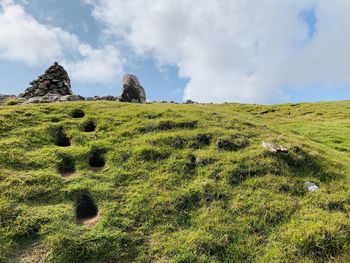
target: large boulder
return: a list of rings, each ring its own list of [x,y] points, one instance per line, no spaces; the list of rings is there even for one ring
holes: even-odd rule
[[[62,66],[55,62],[44,74],[40,76],[35,80],[30,83],[31,86],[24,91],[20,96],[27,99],[47,96],[51,100],[56,101],[51,97],[59,97],[63,96],[72,95],[70,79],[66,70]]]
[[[146,96],[144,88],[141,85],[138,79],[135,75],[129,74],[128,74],[123,77],[122,82],[122,94],[120,100],[120,101],[125,102],[132,102],[145,103],[146,101]]]

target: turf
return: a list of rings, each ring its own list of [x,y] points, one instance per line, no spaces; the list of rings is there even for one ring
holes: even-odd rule
[[[234,104],[217,105],[135,104],[108,102],[74,102],[34,105],[16,105],[0,106],[0,261],[7,262],[350,262],[350,101],[341,102],[291,104],[267,106]],[[262,141],[274,142],[290,149],[288,155],[269,153],[262,145]],[[320,186],[320,191],[310,192],[303,186],[308,180]]]

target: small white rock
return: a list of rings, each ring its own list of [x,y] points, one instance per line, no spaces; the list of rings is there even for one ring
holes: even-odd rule
[[[304,185],[308,190],[314,192],[314,191],[318,191],[320,189],[319,186],[318,187],[315,183],[311,182],[305,182]]]
[[[288,153],[288,149],[280,145],[275,144],[270,142],[262,142],[263,147],[267,148],[270,152],[281,153],[287,154]]]

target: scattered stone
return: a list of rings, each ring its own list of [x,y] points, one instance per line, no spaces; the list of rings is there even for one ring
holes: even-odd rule
[[[110,101],[120,101],[121,97],[119,96],[93,96],[95,97],[90,97],[86,98],[86,100],[91,101],[103,100]]]
[[[81,101],[85,100],[85,98],[79,95],[68,95],[60,97],[59,101]]]
[[[60,96],[56,94],[52,93],[49,93],[43,96],[34,97],[27,99],[24,103],[24,104],[39,103],[49,103],[57,101],[60,99]]]
[[[314,192],[314,191],[318,191],[320,189],[319,186],[318,187],[315,183],[311,182],[307,181],[309,182],[305,182],[304,185],[306,189],[307,187],[307,190]]]
[[[14,95],[10,95],[0,94],[0,102],[2,102],[9,99],[15,99],[18,98]]]
[[[62,102],[67,101],[81,101],[85,98],[79,95],[71,95],[61,96],[54,93],[49,93],[44,96],[40,97],[34,97],[26,100],[23,104],[40,103],[49,103],[58,101]]]
[[[288,153],[288,149],[284,147],[283,146],[268,142],[262,142],[262,145],[270,151],[270,152],[279,153],[287,154]]]
[[[0,94],[0,105],[15,105],[23,103],[23,100],[25,99],[21,99],[14,95],[8,95]]]
[[[37,98],[32,101],[41,102],[51,102],[59,100],[60,97],[68,95],[73,95],[71,89],[71,85],[70,80],[68,74],[64,68],[56,62],[43,74],[43,75],[39,76],[37,80],[35,80],[30,83],[31,87],[27,88],[24,93],[20,94],[20,97],[28,99]],[[38,98],[46,97],[41,100]]]
[[[120,100],[122,102],[130,102],[145,103],[146,101],[146,96],[144,88],[141,85],[138,79],[135,75],[129,74],[128,74],[123,77],[122,82],[122,94]]]

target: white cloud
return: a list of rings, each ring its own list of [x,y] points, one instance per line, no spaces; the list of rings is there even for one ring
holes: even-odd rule
[[[71,75],[74,80],[81,82],[109,83],[115,80],[121,74],[123,66],[123,62],[117,50],[111,46],[107,45],[99,49],[94,49],[89,45],[80,41],[77,36],[66,31],[58,27],[42,24],[37,21],[33,17],[26,13],[23,7],[10,0],[0,0],[0,29],[0,59],[15,61],[21,61],[31,65],[49,65],[55,61],[63,61],[71,71]]]
[[[178,66],[180,76],[190,78],[183,97],[201,101],[209,101],[280,102],[288,99],[288,94],[283,94],[282,87],[286,86],[295,88],[318,84],[324,86],[350,85],[350,75],[347,71],[350,66],[350,54],[347,50],[350,39],[350,33],[346,30],[350,25],[350,17],[348,13],[350,2],[343,0],[326,1],[320,0],[206,0],[191,1],[182,0],[84,0],[94,6],[94,16],[105,25],[107,33],[124,40],[126,44],[132,47],[136,54],[151,53],[157,61]],[[300,11],[314,8],[317,18],[317,31],[312,40],[309,39],[309,27],[300,17]]]
[[[24,9],[19,5],[12,4],[7,0],[3,6],[3,11],[0,15],[0,57],[4,59],[24,61],[30,64],[40,64],[49,60],[52,61],[62,56],[63,53],[66,48],[70,49],[77,45],[78,41],[75,36],[56,27],[50,27],[40,24],[33,18],[25,13]]]
[[[110,83],[115,80],[115,78],[123,73],[123,62],[118,51],[115,47],[111,46],[106,46],[102,49],[92,49],[89,45],[83,44],[79,46],[79,52],[85,59],[78,61],[74,63],[67,62],[65,63],[67,67],[76,80],[82,82],[96,82],[106,84]]]

